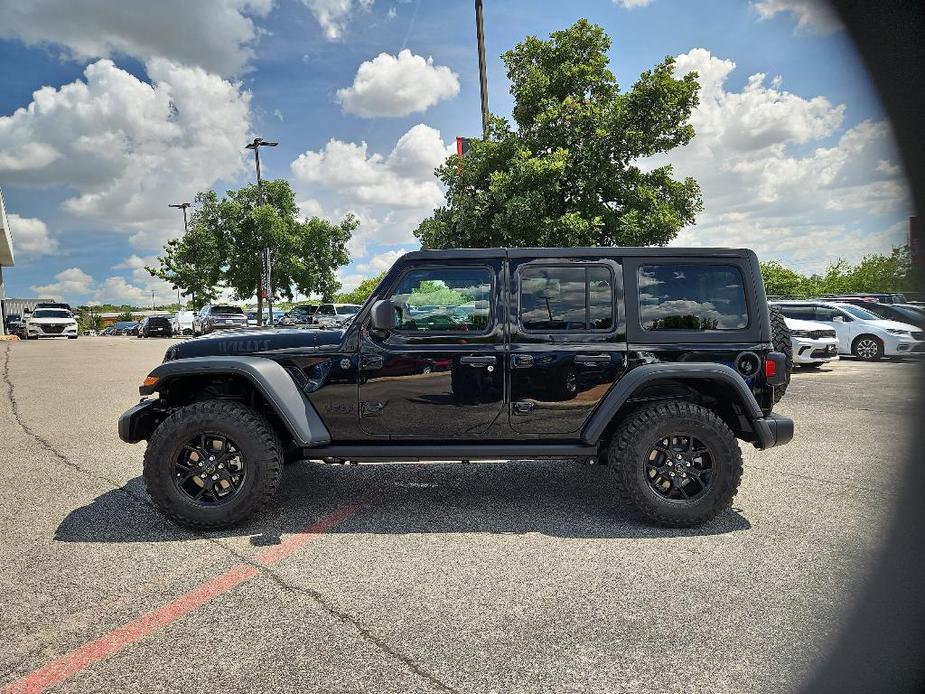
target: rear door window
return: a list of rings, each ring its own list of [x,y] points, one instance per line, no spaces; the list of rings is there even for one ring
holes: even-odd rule
[[[639,314],[641,326],[648,331],[701,331],[740,330],[748,327],[747,303],[742,275],[738,268],[728,265],[666,263],[657,265],[641,265],[638,272]]]
[[[611,331],[614,326],[614,279],[610,269],[600,265],[579,266],[528,266],[520,272],[520,322],[527,332],[568,332]]]

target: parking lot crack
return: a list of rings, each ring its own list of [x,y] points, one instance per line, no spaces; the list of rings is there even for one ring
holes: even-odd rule
[[[45,451],[62,464],[95,481],[102,482],[138,502],[148,506],[152,506],[149,500],[133,492],[117,481],[104,476],[84,467],[70,459],[67,455],[54,446],[49,440],[31,428],[25,421],[16,398],[16,390],[10,372],[10,356],[12,348],[8,343],[5,350],[2,373],[0,377],[6,388],[14,421],[23,433],[32,439]]]

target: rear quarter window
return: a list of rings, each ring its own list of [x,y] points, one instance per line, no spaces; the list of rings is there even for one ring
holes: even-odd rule
[[[639,315],[642,328],[648,331],[674,331],[679,330],[706,331],[738,330],[747,328],[749,323],[743,277],[738,268],[730,265],[666,263],[641,265],[638,271]]]

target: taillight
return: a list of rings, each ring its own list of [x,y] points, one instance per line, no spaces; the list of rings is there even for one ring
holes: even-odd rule
[[[772,359],[766,359],[764,362],[764,369],[765,377],[769,379],[775,377],[777,374],[777,362]]]

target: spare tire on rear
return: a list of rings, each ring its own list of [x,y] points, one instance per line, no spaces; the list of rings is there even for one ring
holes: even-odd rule
[[[776,306],[769,306],[772,337],[772,341],[775,351],[786,354],[786,376],[784,384],[774,388],[774,404],[779,403],[788,388],[793,368],[793,361],[791,335],[783,314],[780,308]]]

